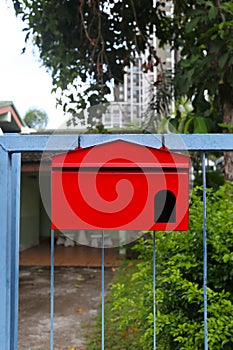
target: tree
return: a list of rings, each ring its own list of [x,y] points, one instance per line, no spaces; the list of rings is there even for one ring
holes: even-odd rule
[[[48,122],[48,116],[46,112],[35,108],[32,108],[27,111],[24,117],[24,120],[27,125],[31,128],[39,129],[43,129],[47,126]]]
[[[39,0],[33,0],[29,2],[25,0],[12,0],[17,14],[21,16],[27,25],[26,29],[26,40],[32,37],[33,42],[39,49],[40,57],[44,65],[51,73],[55,90],[63,90],[63,97],[67,96],[63,105],[64,110],[77,115],[89,105],[94,106],[106,101],[106,97],[110,92],[110,85],[113,80],[116,84],[123,81],[124,68],[132,62],[140,52],[144,52],[149,41],[150,30],[148,30],[148,23],[152,22],[153,6],[153,0],[146,1],[134,0],[119,1],[111,0],[106,1],[98,0]]]
[[[79,112],[86,108],[88,104],[92,106],[105,102],[112,80],[116,84],[123,81],[124,68],[137,58],[142,53],[148,53],[145,65],[152,68],[158,65],[160,61],[152,40],[154,35],[158,37],[161,47],[168,43],[174,51],[178,62],[175,71],[174,85],[176,99],[184,96],[192,102],[193,108],[193,114],[189,122],[189,132],[219,131],[219,122],[222,126],[233,125],[233,1],[215,0],[175,0],[170,2],[172,9],[172,15],[167,12],[167,2],[148,0],[126,0],[122,1],[108,0],[42,0],[38,1],[12,0],[17,14],[21,15],[26,24],[26,40],[31,35],[34,43],[39,49],[41,60],[52,74],[54,89],[61,89],[67,98],[63,104],[64,110],[80,116]],[[225,171],[228,179],[233,180],[233,155],[225,156],[226,164]],[[158,86],[164,83],[162,79],[153,83]]]
[[[163,34],[159,33],[161,38],[161,46],[168,42],[179,53],[180,59],[177,64],[174,82],[176,97],[186,96],[192,102],[194,119],[193,117],[189,126],[192,126],[191,131],[219,131],[219,125],[228,128],[233,125],[233,5],[232,1],[214,0],[209,1],[203,0],[188,1],[176,0],[174,3],[173,17],[165,17],[162,11],[159,16],[160,23],[163,23]],[[233,152],[225,154],[225,174],[227,179],[233,180]]]

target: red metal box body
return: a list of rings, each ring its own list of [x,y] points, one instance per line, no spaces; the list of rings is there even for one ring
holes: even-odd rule
[[[78,149],[53,157],[52,164],[52,229],[84,229],[88,230],[95,229],[102,229],[109,230],[113,229],[126,230],[188,230],[189,175],[190,158],[179,153],[173,153],[166,149],[156,149],[120,140],[117,140],[103,144],[82,149]]]

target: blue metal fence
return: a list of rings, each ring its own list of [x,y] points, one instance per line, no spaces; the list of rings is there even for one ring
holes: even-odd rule
[[[0,137],[0,232],[1,236],[0,257],[0,350],[17,350],[18,308],[19,255],[19,232],[20,210],[20,174],[21,152],[36,151],[64,151],[69,150],[77,146],[78,140],[78,135],[53,135],[53,139],[50,143],[51,135],[25,135],[5,134]],[[205,166],[205,151],[228,151],[233,150],[233,136],[230,134],[208,134],[180,135],[170,134],[164,136],[166,146],[171,150],[175,150],[202,151],[203,183],[204,187],[203,194],[203,249],[204,269],[203,273],[204,301],[204,332],[205,338],[203,348],[208,350],[207,306],[207,259],[206,208],[205,189],[206,185]],[[162,142],[161,135],[143,134],[126,134],[98,135],[81,135],[81,141],[82,147],[85,147],[116,139],[121,139],[138,143],[144,145],[159,148]],[[53,349],[53,330],[54,292],[53,278],[54,266],[53,262],[54,256],[54,242],[52,233],[51,268],[51,343],[50,348]],[[154,292],[154,349],[156,349],[156,320],[155,316],[156,312],[156,248],[154,239],[154,254],[153,258],[154,262],[153,284]],[[104,248],[102,250],[102,349],[104,349]]]

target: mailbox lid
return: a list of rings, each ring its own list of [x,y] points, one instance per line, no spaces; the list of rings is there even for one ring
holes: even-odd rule
[[[97,145],[84,148],[80,148],[52,157],[52,169],[54,170],[60,168],[106,168],[133,168],[137,167],[146,168],[175,168],[190,169],[190,159],[189,157],[179,153],[171,152],[166,148],[157,149],[152,147],[140,145],[138,144],[122,140],[116,140]]]

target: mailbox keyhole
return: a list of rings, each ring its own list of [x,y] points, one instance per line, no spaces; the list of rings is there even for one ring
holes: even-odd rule
[[[173,224],[176,220],[176,198],[173,192],[172,192],[168,190],[161,190],[155,195],[154,202],[154,219],[155,223],[167,223],[172,222]]]

